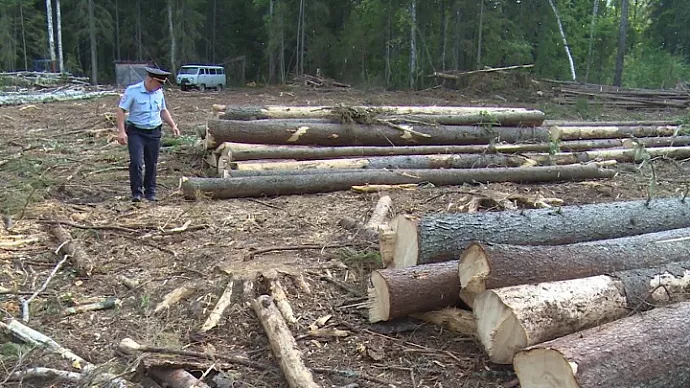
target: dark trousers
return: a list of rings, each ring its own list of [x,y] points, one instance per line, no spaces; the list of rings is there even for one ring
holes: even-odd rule
[[[139,129],[129,124],[126,129],[128,137],[128,146],[130,159],[129,170],[131,191],[133,197],[142,197],[151,198],[155,196],[156,192],[156,187],[157,165],[160,147],[161,131],[161,127],[151,130],[145,130]]]

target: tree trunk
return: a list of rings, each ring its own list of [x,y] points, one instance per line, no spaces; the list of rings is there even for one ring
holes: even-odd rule
[[[479,154],[507,153],[549,152],[554,145],[547,143],[482,145],[448,146],[353,146],[329,147],[285,145],[273,145],[238,143],[226,142],[217,146],[213,152],[219,154],[223,150],[227,150],[228,162],[239,161],[281,159],[309,160],[328,159],[347,157],[357,157],[407,155]],[[557,144],[561,151],[584,151],[593,149],[622,147],[633,148],[636,142],[647,148],[679,146],[685,146],[690,145],[690,136],[629,139],[622,140],[618,139],[587,140],[565,141]]]
[[[472,241],[522,245],[557,245],[630,236],[680,228],[690,227],[690,206],[677,198],[653,199],[648,205],[646,200],[624,201],[576,206],[565,206],[558,209],[535,209],[495,212],[430,214],[413,221],[402,214],[394,219],[391,226],[396,231],[395,266],[400,267],[457,259]]]
[[[59,69],[60,73],[65,73],[64,60],[63,56],[62,35],[61,11],[60,0],[56,0],[56,15],[57,27],[58,59]]]
[[[477,69],[481,69],[482,46],[483,29],[484,9],[484,0],[479,1],[480,5],[479,20],[477,46],[477,54],[476,59]]]
[[[679,121],[673,120],[649,120],[627,121],[582,121],[560,120],[545,120],[543,123],[544,126],[573,127],[599,127],[603,126],[610,127],[628,127],[632,126],[639,127],[670,126],[677,126],[681,124]]]
[[[502,364],[510,364],[513,360],[513,355],[527,347],[622,318],[632,311],[642,311],[661,305],[687,300],[690,296],[690,261],[651,268],[645,268],[611,273],[607,275],[538,284],[528,284],[485,291],[477,297],[474,307],[479,337],[492,362]]]
[[[120,25],[119,8],[119,1],[115,0],[115,28],[116,26],[115,34],[116,56],[116,61],[120,61],[121,57],[120,36],[120,30],[119,23]]]
[[[410,7],[410,44],[409,77],[409,85],[410,89],[414,89],[416,83],[417,63],[417,48],[416,39],[417,19],[416,0],[411,0]]]
[[[217,0],[213,0],[213,6],[212,13],[213,11],[212,20],[212,45],[211,49],[212,53],[212,62],[217,64],[216,60],[217,32],[217,15],[218,13]]]
[[[168,20],[168,26],[170,42],[170,60],[171,72],[174,76],[176,73],[176,41],[174,25],[173,21],[173,17],[172,0],[168,0],[167,8]]]
[[[23,14],[23,3],[21,0],[18,5],[19,5],[20,20],[22,35],[23,56],[24,58],[24,70],[28,71],[29,70],[28,63],[28,56],[26,46],[26,31]]]
[[[390,320],[407,316],[411,314],[431,311],[446,307],[458,305],[460,301],[459,294],[460,288],[457,270],[457,261],[451,262],[437,263],[409,268],[374,270],[371,274],[368,292],[369,318],[370,323]]]
[[[595,29],[598,12],[599,0],[594,0],[593,4],[592,19],[590,24],[589,39],[589,45],[587,59],[587,63],[585,79],[585,84],[589,79],[589,74],[591,65],[593,44],[595,33]]]
[[[394,171],[376,170],[359,171],[355,173],[253,177],[227,178],[182,178],[181,186],[185,197],[189,199],[197,199],[197,192],[219,199],[245,197],[319,193],[347,190],[356,185],[420,183],[424,182],[439,186],[479,182],[547,182],[579,180],[612,177],[616,171],[599,168],[596,164],[580,165],[516,168],[455,169],[441,170],[398,170]],[[457,248],[455,254],[460,255]]]
[[[329,159],[308,161],[239,163],[232,163],[232,175],[236,171],[257,172],[261,175],[273,174],[278,175],[287,170],[299,171],[308,170],[351,169],[365,170],[378,169],[455,169],[497,167],[517,167],[535,165],[562,165],[584,163],[595,161],[613,161],[631,163],[639,160],[640,156],[637,148],[594,151],[589,151],[577,153],[560,153],[552,155],[543,153],[535,154],[510,155],[502,154],[468,154],[383,156],[364,158]],[[645,149],[647,155],[652,158],[662,156],[669,159],[683,159],[690,158],[690,147],[665,147]]]
[[[690,302],[683,302],[671,306],[658,308],[550,341],[529,348],[516,355],[514,362],[515,370],[522,388],[551,387],[575,388],[618,387],[678,388],[690,386],[690,377],[688,344],[690,340]]]
[[[294,119],[329,119],[338,122],[363,122],[370,123],[378,119],[395,119],[399,121],[421,121],[431,124],[437,124],[501,126],[538,126],[543,124],[545,115],[542,111],[521,108],[430,106],[352,106],[343,108],[338,106],[229,106],[218,105],[217,109],[224,111],[218,118],[224,120]]]
[[[391,7],[391,0],[388,0],[387,4],[386,13],[386,39],[385,43],[386,47],[385,54],[385,85],[387,88],[390,86],[392,73],[391,66],[391,57],[392,25],[391,20],[392,16]]]
[[[310,370],[306,368],[302,360],[298,346],[287,325],[274,303],[272,298],[267,295],[263,295],[252,301],[251,305],[267,335],[274,356],[279,365],[290,388],[320,388],[314,381]]]
[[[628,10],[629,0],[621,0],[621,11],[619,29],[618,47],[615,66],[613,86],[621,86],[624,67],[624,60],[626,49],[626,42],[628,26]]]
[[[635,137],[669,136],[673,136],[680,131],[683,127],[677,126],[581,126],[554,126],[550,128],[551,136],[551,140],[567,140],[590,139],[624,138]]]
[[[619,271],[654,266],[686,260],[690,249],[690,239],[682,239],[690,236],[690,227],[619,238],[560,245],[542,245],[534,246],[473,242],[461,255],[458,270],[462,286],[462,298],[471,307],[475,296],[486,290],[523,284],[566,280],[604,274],[613,271]]]
[[[300,75],[304,75],[304,64],[305,44],[305,40],[306,10],[305,11],[306,4],[306,0],[301,0],[301,8],[300,12],[302,21],[301,22],[301,30],[300,34],[301,34],[300,38],[301,40],[299,56],[300,54],[300,66],[298,74]]]
[[[554,2],[554,0],[548,0],[556,19],[560,34],[563,41],[565,51],[569,62],[572,79],[574,82],[576,79],[575,66],[566,37],[558,11]]]
[[[137,58],[140,62],[143,57],[142,50],[143,52],[142,35],[142,28],[141,5],[141,0],[136,0],[136,26],[137,48]]]
[[[54,32],[53,19],[52,4],[52,0],[45,0],[46,6],[47,25],[48,33],[48,39],[50,55],[51,63],[51,71],[54,71],[53,65],[55,65],[56,57],[55,49]],[[89,7],[92,7],[91,0],[89,0]],[[91,8],[89,8],[89,12],[91,12]]]
[[[441,63],[441,70],[446,70],[446,62],[447,40],[447,21],[446,10],[447,6],[446,4],[446,0],[440,0],[440,41]]]
[[[98,84],[98,69],[96,38],[96,31],[95,22],[94,7],[93,0],[88,0],[88,8],[89,30],[90,42],[91,64],[91,82],[94,86]]]
[[[91,276],[94,266],[94,262],[83,250],[79,244],[75,241],[67,230],[66,230],[59,225],[51,229],[52,234],[56,237],[60,246],[60,251],[65,255],[69,255],[73,267],[77,274],[81,276]]]

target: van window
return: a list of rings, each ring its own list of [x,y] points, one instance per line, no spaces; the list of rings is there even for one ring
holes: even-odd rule
[[[198,68],[190,67],[183,67],[181,68],[180,69],[179,74],[184,74],[195,75],[197,74],[199,70]]]
[[[216,69],[208,69],[210,70],[210,74],[215,75],[216,73]]]

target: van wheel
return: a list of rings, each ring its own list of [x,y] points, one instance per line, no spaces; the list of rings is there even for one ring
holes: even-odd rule
[[[181,85],[181,90],[183,91],[187,91],[187,86],[184,84]]]
[[[220,84],[217,86],[217,90],[219,91],[222,91],[223,90],[223,86],[224,85]]]
[[[199,90],[202,92],[204,92],[206,88],[205,84],[200,84],[199,86]]]

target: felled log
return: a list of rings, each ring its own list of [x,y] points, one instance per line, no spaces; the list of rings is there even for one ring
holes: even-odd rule
[[[379,226],[385,223],[385,221],[392,205],[392,200],[390,196],[386,195],[380,197],[375,206],[371,216],[368,221],[365,225],[365,228],[369,229],[378,230]]]
[[[231,106],[226,106],[220,118],[228,120],[244,120],[308,118],[328,118],[340,121],[356,118],[363,120],[370,120],[377,117],[400,116],[411,117],[418,120],[419,116],[444,117],[452,120],[451,124],[471,124],[491,122],[507,125],[541,125],[545,116],[543,112],[521,108],[469,107],[437,106],[354,106],[350,107],[338,106]]]
[[[690,302],[684,302],[665,307],[661,307],[596,327],[533,346],[516,355],[513,363],[521,388],[559,387],[570,388],[619,387],[679,388],[690,386],[690,377],[688,344],[690,340]]]
[[[224,290],[213,309],[204,323],[199,330],[202,332],[206,332],[216,327],[227,307],[231,304],[233,291],[234,281],[230,278]]]
[[[246,121],[214,119],[209,119],[205,145],[206,149],[214,149],[226,142],[236,142],[254,144],[332,146],[386,146],[425,145],[457,145],[488,144],[493,141],[513,143],[538,142],[549,142],[549,130],[544,127],[531,128],[523,127],[493,127],[436,125],[413,125],[414,131],[428,136],[420,136],[408,131],[384,125],[343,124],[312,120],[308,121],[291,119]]]
[[[579,180],[611,177],[616,173],[612,170],[601,168],[597,164],[583,165],[552,166],[521,168],[450,169],[444,170],[406,170],[402,169],[393,171],[377,170],[359,171],[355,173],[338,173],[323,175],[300,175],[232,178],[208,178],[182,177],[181,187],[186,199],[197,199],[197,194],[204,195],[208,194],[213,198],[228,198],[317,193],[348,190],[353,186],[368,184],[395,184],[427,182],[439,186],[479,182],[546,182]]]
[[[630,236],[667,230],[690,227],[690,205],[677,198],[660,198],[652,200],[621,201],[577,206],[566,206],[555,209],[531,209],[512,211],[491,212],[431,214],[416,218],[400,215],[393,219],[390,226],[396,231],[394,267],[403,267],[457,259],[472,241],[524,245],[557,245]]]
[[[75,384],[79,384],[83,377],[81,373],[77,373],[49,368],[39,367],[34,367],[21,371],[17,371],[10,374],[7,378],[6,382],[21,382],[34,379],[46,382],[63,382]]]
[[[461,335],[470,336],[476,335],[477,326],[475,317],[471,311],[456,307],[447,307],[437,310],[411,314],[411,317],[430,323],[441,326],[453,332]]]
[[[277,362],[278,362],[288,384],[292,388],[319,388],[313,378],[311,371],[307,369],[302,360],[297,344],[280,312],[278,310],[271,297],[267,295],[262,295],[252,301],[251,305],[267,335],[271,348]]]
[[[60,244],[60,251],[65,255],[69,255],[70,261],[77,272],[80,276],[91,276],[94,266],[93,260],[87,255],[76,241],[72,237],[69,232],[59,225],[55,225],[51,230],[52,233],[57,239]]]
[[[628,121],[581,121],[559,120],[545,120],[543,125],[548,126],[587,126],[591,127],[596,126],[620,127],[631,126],[675,126],[681,124],[678,120],[650,120]]]
[[[199,280],[197,281],[190,281],[185,283],[181,286],[173,290],[165,295],[162,301],[157,304],[154,310],[154,313],[158,313],[166,310],[181,300],[188,297],[201,288],[204,282]]]
[[[298,321],[295,317],[284,288],[278,277],[277,271],[273,269],[261,272],[264,281],[271,294],[272,299],[278,309],[286,322],[292,324],[296,323]]]
[[[682,127],[677,125],[670,126],[592,126],[572,127],[566,126],[562,127],[556,126],[550,127],[551,140],[567,140],[590,139],[601,139],[658,136],[673,136],[681,131]]]
[[[560,245],[520,245],[471,242],[460,256],[458,271],[461,284],[461,295],[464,302],[472,307],[475,296],[487,289],[491,289],[525,284],[565,280],[598,275],[614,271],[618,271],[655,266],[690,259],[690,228],[682,228],[672,230],[626,237]]]
[[[515,353],[529,346],[625,317],[632,311],[642,311],[661,305],[690,299],[690,261],[681,263],[673,263],[653,268],[646,268],[617,272],[605,275],[554,282],[522,285],[489,290],[482,293],[476,298],[473,310],[477,320],[477,330],[479,338],[493,363],[510,364]]]
[[[482,153],[480,154],[503,153],[548,152],[555,146],[549,143],[504,144],[477,145],[417,146],[343,146],[339,147],[286,145],[274,145],[235,143],[226,142],[218,146],[214,152],[219,152],[222,147],[224,168],[231,162],[254,160],[284,159],[307,160],[330,159],[348,157],[392,156],[399,155],[430,155]],[[608,139],[563,141],[557,144],[560,151],[584,151],[592,149],[624,147],[630,147],[634,141],[646,147],[690,146],[690,136],[646,137],[634,139]],[[213,167],[219,167],[218,162],[214,162]]]
[[[406,316],[415,313],[426,312],[446,307],[458,305],[460,301],[459,295],[460,287],[457,271],[457,261],[432,264],[408,268],[375,270],[371,273],[368,291],[369,322],[386,321]]]

